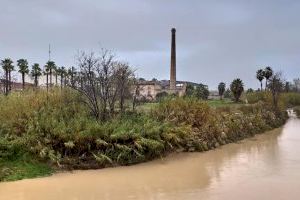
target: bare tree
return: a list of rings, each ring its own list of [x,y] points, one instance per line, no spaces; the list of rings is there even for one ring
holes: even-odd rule
[[[99,83],[99,87],[100,97],[102,101],[102,119],[105,119],[104,120],[108,117],[109,113],[108,112],[107,107],[113,95],[117,89],[117,88],[113,87],[114,85],[114,60],[115,56],[112,52],[108,50],[102,49],[101,56],[100,55],[99,65],[97,65],[96,71],[98,75]]]
[[[66,84],[70,85],[74,87],[75,82],[74,80],[74,76],[75,78],[77,73],[76,70],[73,66],[67,70],[66,79]]]
[[[118,88],[118,93],[120,109],[121,113],[125,112],[124,111],[124,107],[125,99],[130,97],[131,94],[130,89],[131,91],[131,86],[133,83],[134,74],[127,63],[119,63],[121,62],[117,63],[117,68],[116,73],[117,83],[116,88]]]
[[[133,72],[130,68],[128,64],[116,61],[115,59],[115,55],[110,51],[103,49],[98,57],[94,52],[88,54],[83,51],[78,57],[78,68],[79,72],[75,74],[72,73],[71,81],[68,82],[69,86],[73,88],[79,92],[84,96],[84,101],[86,105],[90,108],[92,114],[99,120],[106,120],[111,117],[115,114],[115,107],[117,103],[119,103],[121,112],[124,112],[124,104],[127,97],[131,99],[130,92],[132,82]]]
[[[90,109],[94,116],[98,119],[100,118],[100,100],[98,96],[99,96],[97,92],[97,81],[96,77],[91,74],[96,70],[99,60],[95,57],[94,53],[87,54],[83,52],[78,58],[78,63],[80,71],[80,75],[78,77],[78,84],[74,84],[73,88],[77,90],[82,94],[85,96],[84,101],[86,104]]]
[[[133,77],[132,84],[133,89],[132,92],[132,110],[135,111],[137,100],[137,99],[140,95],[140,88],[138,79],[135,77]]]
[[[5,83],[5,77],[1,71],[0,72],[0,94],[5,94],[5,85],[6,81]]]

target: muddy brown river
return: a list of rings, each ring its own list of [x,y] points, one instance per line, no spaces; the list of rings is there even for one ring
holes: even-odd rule
[[[50,177],[4,183],[0,183],[0,200],[130,200],[157,200],[161,200],[228,199],[300,199],[300,120],[293,117],[283,127],[234,144],[230,144],[217,149],[203,153],[185,153],[175,154],[162,159],[133,166],[112,168],[98,170],[78,171],[56,174]]]

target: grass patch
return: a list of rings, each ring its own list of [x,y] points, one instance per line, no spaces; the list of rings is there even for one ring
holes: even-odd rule
[[[150,112],[151,110],[152,109],[157,105],[159,104],[154,102],[152,103],[145,103],[137,106],[136,108],[138,112]]]
[[[207,102],[210,107],[215,108],[223,107],[227,107],[227,106],[235,108],[240,106],[244,104],[242,102],[240,103],[233,102],[233,101],[228,99],[224,99],[222,100],[208,100]]]
[[[236,108],[244,104],[241,102],[239,102],[237,103],[229,99],[224,99],[222,100],[209,100],[205,101],[210,107],[215,108],[225,107],[230,106],[228,107]],[[137,107],[137,111],[140,112],[150,112],[151,110],[152,109],[160,103],[145,103],[138,106]]]
[[[29,178],[39,177],[51,175],[54,171],[50,166],[45,163],[40,162],[30,156],[22,156],[24,157],[20,157],[13,160],[4,160],[0,161],[0,181],[12,181],[24,179]]]

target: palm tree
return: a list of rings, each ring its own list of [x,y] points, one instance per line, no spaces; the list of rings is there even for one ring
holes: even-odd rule
[[[57,87],[58,83],[58,78],[59,72],[59,68],[55,66],[53,69],[54,74],[55,78],[55,84]]]
[[[46,64],[44,68],[44,72],[43,72],[45,76],[46,74],[46,85],[47,91],[48,93],[49,85],[49,72],[50,70],[49,65]]]
[[[264,70],[260,69],[258,70],[257,70],[256,74],[256,78],[260,81],[261,87],[261,92],[262,90],[262,82],[265,76]]]
[[[42,71],[41,68],[40,68],[38,63],[34,63],[32,67],[31,74],[32,77],[34,77],[34,82],[36,88],[38,85],[38,78],[42,75]]]
[[[60,67],[59,66],[56,70],[56,75],[59,76],[60,76],[60,85],[62,89],[62,80],[63,82],[62,73],[62,68]]]
[[[12,83],[11,76],[11,72],[14,71],[14,67],[12,64],[8,66],[8,71],[9,75],[8,73],[9,77],[9,91],[13,90],[12,89]]]
[[[74,67],[72,65],[72,67],[68,69],[67,74],[68,78],[69,76],[69,81],[68,81],[71,86],[74,86],[74,79],[75,77],[74,76],[76,75],[76,71]]]
[[[55,62],[52,61],[48,61],[46,64],[45,69],[47,73],[48,71],[47,75],[49,72],[50,80],[50,88],[52,85],[52,79],[53,71],[54,71],[56,67]],[[47,89],[48,87],[48,82],[47,84]],[[48,78],[48,75],[47,76]]]
[[[283,91],[284,86],[284,82],[282,76],[283,75],[279,72],[274,74],[270,77],[268,87],[271,92],[272,96],[273,104],[275,110],[277,111],[278,109],[278,102],[280,97],[280,93],[284,92]]]
[[[273,72],[273,71],[271,67],[269,66],[267,66],[264,71],[264,76],[266,79],[265,91],[266,89],[267,91],[267,85],[270,78],[271,76],[272,78]]]
[[[29,73],[28,61],[25,59],[21,59],[17,60],[17,65],[19,68],[19,72],[21,73],[22,77],[22,87],[24,91],[25,87],[25,75]]]
[[[244,90],[243,83],[241,79],[237,78],[238,79],[234,79],[230,86],[230,89],[232,93],[234,96],[236,102],[238,102]]]
[[[65,67],[61,66],[63,67],[57,69],[58,73],[58,74],[60,77],[60,81],[61,83],[60,82],[61,88],[62,88],[66,82],[65,77],[67,75],[67,71],[66,71]]]
[[[13,61],[9,58],[5,58],[7,59],[1,60],[1,65],[5,73],[5,87],[4,91],[7,96],[8,94],[8,93],[11,89],[11,82],[10,84],[11,78],[11,72],[14,68],[13,64],[12,66]]]
[[[221,101],[222,100],[224,92],[225,92],[226,84],[224,82],[220,82],[222,83],[219,83],[218,87],[218,91],[220,96]]]

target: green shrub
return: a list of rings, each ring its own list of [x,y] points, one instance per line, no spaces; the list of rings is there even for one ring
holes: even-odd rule
[[[197,100],[196,98],[192,98],[186,97],[188,98],[179,98],[167,99],[158,104],[151,114],[155,119],[167,121],[177,124],[176,125],[184,124],[188,124],[196,127],[200,127],[203,124],[205,124],[209,117],[210,112],[211,110],[207,103],[203,101]]]
[[[285,102],[286,106],[289,107],[300,106],[300,93],[286,93],[282,94],[281,100]]]
[[[270,97],[271,99],[271,94],[267,92],[261,91],[257,91],[259,92],[254,92],[246,93],[246,98],[249,104],[252,104],[260,102],[265,102],[269,101]]]
[[[297,116],[300,118],[300,106],[298,106],[294,108],[294,110]]]

